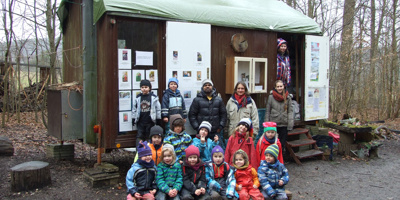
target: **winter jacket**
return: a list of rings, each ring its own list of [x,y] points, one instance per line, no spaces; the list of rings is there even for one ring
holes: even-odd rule
[[[150,148],[152,152],[152,159],[154,162],[156,166],[161,162],[161,158],[162,148],[163,145],[161,145],[161,146],[157,151],[155,148],[153,144],[149,143],[146,144],[150,147]],[[138,154],[136,154],[134,160],[135,163],[138,159]]]
[[[156,180],[156,170],[155,166],[150,168],[146,168],[139,164],[140,163],[134,162],[136,163],[133,163],[126,176],[126,185],[128,189],[128,193],[134,196],[135,193],[157,189]]]
[[[193,141],[193,145],[199,148],[200,154],[200,158],[205,162],[211,161],[212,157],[211,153],[213,148],[218,145],[219,145],[219,141],[215,142],[209,138],[207,138],[206,142],[203,144],[202,144],[200,139],[198,138],[194,138]]]
[[[151,119],[155,124],[157,119],[161,119],[161,105],[160,105],[158,96],[156,95],[152,92],[150,92],[151,98],[151,106],[150,113]],[[142,93],[141,92],[133,102],[132,111],[132,119],[135,120],[136,124],[140,119],[140,108],[139,108],[141,100]]]
[[[247,97],[246,99],[247,103],[246,107],[243,107],[239,108],[238,102],[235,98],[233,94],[232,96],[228,101],[226,107],[228,117],[227,118],[228,135],[232,134],[237,126],[240,120],[244,118],[250,118],[252,121],[253,125],[253,129],[254,135],[257,135],[259,130],[259,119],[257,107],[254,101],[251,97]]]
[[[277,193],[278,192],[285,192],[285,188],[284,185],[286,185],[289,181],[289,176],[288,171],[284,165],[278,161],[277,161],[273,164],[268,163],[264,160],[265,161],[261,161],[260,167],[258,169],[258,175],[262,188],[263,192],[264,191],[270,196]],[[279,186],[279,180],[283,180],[284,184],[283,186]]]
[[[257,171],[250,165],[244,169],[235,169],[234,175],[236,180],[236,189],[238,189],[238,186],[241,185],[246,188],[253,188],[253,185],[256,185],[258,188],[260,185],[260,183],[257,175]]]
[[[174,147],[176,155],[177,161],[180,160],[185,160],[186,156],[185,155],[185,149],[191,145],[192,144],[192,140],[191,136],[186,133],[187,132],[176,133],[171,130],[169,132],[164,139],[164,144],[170,144]]]
[[[210,101],[202,88],[201,93],[198,93],[196,98],[194,98],[189,111],[189,120],[191,125],[193,129],[197,130],[202,121],[206,121],[210,122],[212,126],[211,133],[208,133],[210,137],[217,132],[217,128],[222,130],[225,126],[227,117],[226,109],[224,104],[222,98],[218,96],[215,88],[214,87],[211,96],[213,97]]]
[[[170,115],[175,114],[180,114],[185,120],[187,117],[187,113],[184,100],[179,90],[176,90],[176,92],[174,92],[170,89],[168,89],[163,92],[163,94],[161,108],[161,114],[162,118],[166,118],[165,117],[169,118]]]
[[[259,141],[256,146],[256,151],[260,161],[265,160],[265,151],[271,144],[271,143],[267,141],[263,135],[262,137],[261,144],[260,141]],[[277,143],[277,144],[279,148],[278,160],[283,164],[284,163],[282,153],[282,147],[281,143],[278,138]]]
[[[183,184],[182,169],[181,165],[177,162],[173,162],[175,163],[171,165],[166,164],[162,161],[157,167],[157,174],[156,178],[157,186],[159,190],[165,193],[169,193],[170,190],[175,189],[178,191],[182,190],[181,189]]]
[[[269,121],[276,122],[278,127],[287,127],[288,130],[292,130],[293,128],[294,121],[293,117],[292,96],[290,93],[289,96],[288,94],[286,102],[287,104],[287,108],[286,112],[284,108],[285,106],[284,101],[280,102],[274,99],[272,90],[271,90],[267,103],[265,116],[264,121]]]
[[[194,195],[196,190],[201,188],[205,188],[206,190],[206,183],[207,185],[205,173],[205,165],[201,160],[201,165],[198,170],[194,170],[194,169],[190,167],[188,163],[184,162],[182,167],[183,175],[183,187],[189,191]]]
[[[231,198],[235,197],[239,198],[239,196],[235,189],[236,185],[236,180],[234,174],[234,170],[230,167],[228,163],[224,162],[220,167],[217,166],[211,162],[207,162],[206,165],[206,176],[208,192],[210,193],[212,189],[218,192],[220,192],[221,187],[219,183],[215,180],[215,168],[219,168],[220,170],[224,170],[224,176],[220,178],[224,178],[226,182],[227,187],[222,189],[226,189],[226,197]]]
[[[243,141],[240,145],[239,142],[239,137],[237,136],[232,135],[229,139],[226,147],[225,154],[225,160],[231,165],[233,165],[232,160],[233,162],[233,156],[236,151],[240,149],[241,149],[246,152],[249,158],[249,162],[253,167],[258,168],[259,164],[259,156],[257,156],[253,141],[254,140],[250,137],[245,141]]]

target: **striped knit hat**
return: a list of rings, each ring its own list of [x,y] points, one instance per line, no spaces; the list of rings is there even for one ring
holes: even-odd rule
[[[237,126],[242,125],[244,125],[247,129],[251,138],[253,135],[253,127],[252,122],[250,118],[242,118],[239,122]]]
[[[265,122],[263,123],[264,131],[265,132],[266,132],[270,130],[272,130],[276,132],[277,132],[277,124],[274,122]]]
[[[274,156],[276,160],[277,158],[279,153],[279,149],[278,145],[274,144],[271,145],[265,150],[265,154],[269,153],[270,154]]]
[[[286,43],[286,41],[284,39],[280,38],[278,38],[277,41],[277,48],[279,49],[282,44]]]

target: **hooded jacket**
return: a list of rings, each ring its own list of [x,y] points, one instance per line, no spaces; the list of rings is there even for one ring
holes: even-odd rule
[[[168,117],[171,115],[176,114],[180,114],[185,120],[187,117],[187,113],[185,103],[183,98],[179,90],[177,88],[176,92],[174,92],[170,89],[166,89],[163,93],[161,109],[161,114],[162,118]]]
[[[232,134],[240,120],[244,118],[250,118],[252,121],[254,134],[257,135],[259,130],[259,121],[258,110],[256,105],[254,101],[251,97],[247,97],[246,100],[247,102],[246,107],[243,107],[239,108],[238,103],[238,102],[233,95],[228,101],[226,107],[228,117],[227,118],[228,135]]]
[[[200,158],[205,162],[211,161],[212,154],[211,156],[212,149],[216,146],[219,145],[219,141],[215,142],[209,138],[207,138],[205,143],[204,144],[202,143],[201,142],[200,138],[197,137],[193,139],[193,145],[199,148],[200,154]]]
[[[227,187],[222,189],[226,189],[226,195],[229,199],[234,197],[239,198],[239,196],[235,189],[236,185],[236,180],[234,175],[234,171],[231,166],[230,168],[229,163],[223,162],[220,167],[221,168],[226,169],[226,171],[224,171],[224,177]],[[218,167],[216,165],[211,162],[207,162],[206,165],[206,177],[208,189],[209,193],[212,189],[218,192],[220,192],[220,188],[221,188],[220,184],[216,181],[215,180],[215,174],[214,167]]]
[[[161,105],[160,105],[158,96],[154,94],[154,93],[150,91],[149,95],[151,95],[151,102],[150,115],[151,119],[155,124],[157,119],[161,119]],[[140,108],[138,108],[140,105],[142,93],[141,92],[133,102],[132,109],[132,118],[137,122],[135,123],[139,122],[140,114]]]
[[[128,191],[133,197],[135,193],[136,193],[157,189],[156,180],[156,169],[154,165],[154,167],[146,168],[138,163],[136,162],[132,164],[132,165],[126,176],[126,184]]]
[[[289,176],[288,171],[284,165],[278,161],[277,161],[273,164],[268,163],[264,160],[265,161],[261,161],[260,167],[258,169],[258,175],[260,183],[262,188],[261,190],[264,191],[270,196],[277,193],[277,192],[281,192],[284,193],[285,191],[285,187],[284,187],[289,181]],[[283,186],[279,186],[279,180],[283,180],[284,184]]]
[[[268,99],[267,103],[265,116],[264,121],[269,121],[276,122],[278,127],[287,127],[288,130],[292,130],[293,128],[294,123],[293,114],[292,99],[292,95],[290,93],[287,97],[286,102],[287,106],[287,110],[285,112],[285,105],[284,101],[280,102],[276,100],[273,96],[273,92],[271,89]]]
[[[190,135],[183,131],[180,133],[173,132],[171,129],[164,139],[164,144],[171,144],[174,148],[176,155],[177,161],[180,160],[185,160],[186,157],[185,150],[188,147],[192,144],[192,139]]]
[[[226,147],[225,154],[225,158],[227,162],[231,165],[233,165],[232,161],[234,153],[238,150],[240,149],[244,151],[248,155],[250,164],[255,168],[257,169],[259,165],[259,156],[257,156],[253,141],[254,140],[250,137],[246,140],[239,144],[239,136],[237,136],[232,135],[229,139]]]
[[[264,135],[264,133],[262,137],[259,141],[256,146],[256,151],[260,161],[265,160],[265,150],[271,145],[275,143],[269,143],[271,142],[267,141]],[[278,159],[282,164],[284,163],[283,158],[282,151],[282,147],[281,143],[277,137],[277,135],[275,135],[276,141],[277,146],[278,144],[279,150]]]

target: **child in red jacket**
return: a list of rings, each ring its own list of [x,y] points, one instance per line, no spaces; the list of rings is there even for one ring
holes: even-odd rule
[[[257,156],[252,136],[253,134],[252,121],[248,118],[244,118],[239,121],[234,133],[231,135],[228,141],[225,153],[225,158],[230,165],[232,165],[233,155],[236,151],[240,149],[244,151],[247,155],[251,156],[249,158],[249,162],[253,167],[257,169],[258,168],[260,163],[259,156]]]
[[[274,122],[264,122],[263,125],[264,129],[264,133],[261,137],[256,147],[257,156],[259,156],[259,160],[265,160],[265,156],[264,152],[270,145],[275,144],[279,147],[279,154],[277,159],[283,164],[284,164],[284,162],[282,154],[282,145],[279,139],[278,140],[277,127],[276,129],[277,124]]]
[[[236,181],[236,191],[238,192],[240,200],[248,200],[251,198],[254,200],[263,200],[264,198],[262,194],[259,190],[260,183],[258,179],[258,175],[256,169],[253,168],[249,162],[247,154],[242,150],[240,149],[234,153],[233,160],[233,166],[236,168],[234,173]]]

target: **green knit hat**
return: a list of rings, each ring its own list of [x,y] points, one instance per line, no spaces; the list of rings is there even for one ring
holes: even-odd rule
[[[274,144],[270,145],[265,151],[264,154],[268,153],[274,156],[276,160],[277,158],[279,153],[279,149],[278,145]]]
[[[277,124],[274,122],[265,122],[263,123],[264,131],[265,132],[266,132],[270,130],[274,130],[273,131],[277,132],[277,127],[276,129]]]

